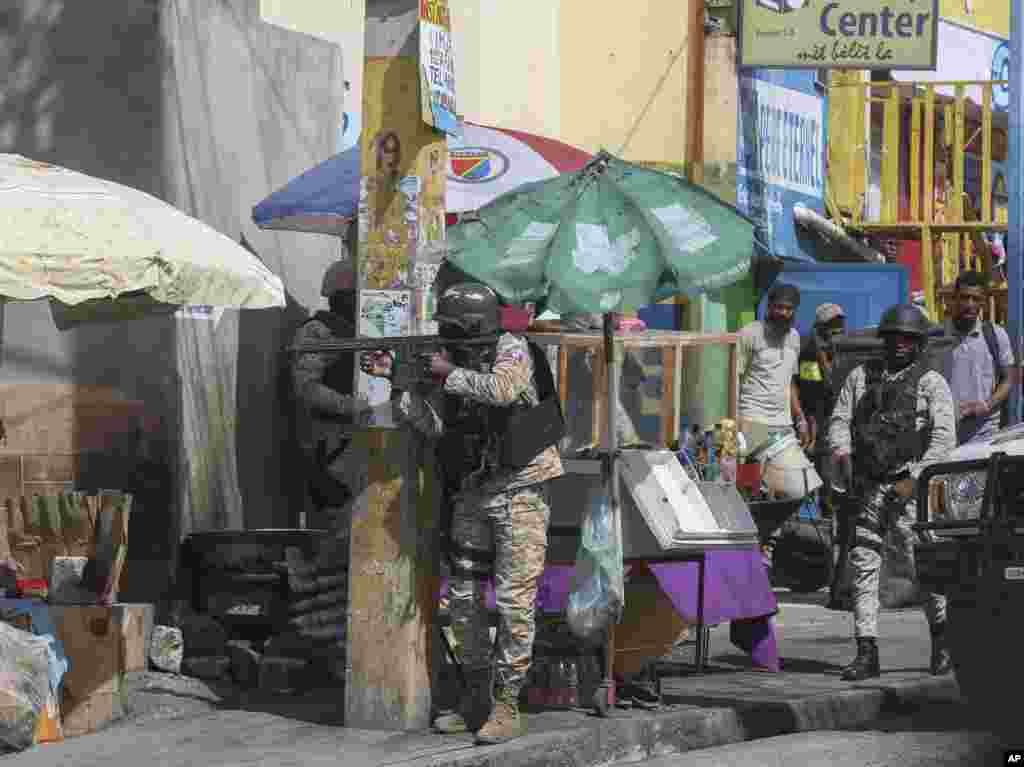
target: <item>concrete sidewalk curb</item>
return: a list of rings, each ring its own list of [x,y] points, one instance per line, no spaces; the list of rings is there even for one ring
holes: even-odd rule
[[[590,767],[636,761],[797,732],[850,729],[866,724],[886,713],[910,709],[933,700],[958,695],[957,685],[953,677],[930,678],[889,684],[865,685],[776,703],[766,702],[712,708],[681,706],[655,713],[620,712],[606,719],[592,717],[583,725],[572,729],[528,735],[507,744],[486,748],[474,747],[468,735],[458,741],[448,753],[394,762],[412,767]]]

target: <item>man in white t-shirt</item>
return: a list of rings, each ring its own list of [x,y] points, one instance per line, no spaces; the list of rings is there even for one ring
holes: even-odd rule
[[[800,291],[794,286],[780,283],[769,292],[765,319],[752,322],[739,331],[738,358],[739,389],[738,414],[743,429],[755,442],[748,444],[752,452],[769,439],[774,432],[791,430],[795,425],[802,443],[808,439],[809,431],[793,381],[798,372],[800,348],[800,337],[793,325],[795,312],[800,302]]]
[[[800,291],[793,285],[778,284],[768,293],[765,318],[749,324],[740,330],[738,348],[738,424],[751,454],[761,456],[764,480],[772,498],[791,500],[796,504],[821,485],[820,477],[803,451],[794,446],[784,450],[778,450],[779,440],[792,437],[795,428],[801,447],[808,445],[810,433],[794,381],[799,369],[800,338],[793,326],[795,313],[800,301]],[[771,567],[772,552],[780,531],[773,522],[773,529],[762,529],[762,549],[766,566]]]

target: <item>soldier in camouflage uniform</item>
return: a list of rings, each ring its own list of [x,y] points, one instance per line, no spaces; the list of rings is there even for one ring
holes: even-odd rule
[[[344,480],[345,449],[348,443],[344,428],[361,418],[367,407],[353,396],[354,362],[352,354],[334,353],[303,353],[296,356],[292,369],[293,386],[298,405],[299,442],[308,468],[308,485],[316,515],[312,526],[332,529],[341,537],[347,536],[350,493]],[[339,261],[325,272],[321,294],[328,299],[330,311],[318,311],[298,329],[294,338],[295,345],[344,339],[355,337],[355,293],[351,266]]]
[[[897,305],[884,312],[877,332],[885,339],[885,361],[871,361],[851,371],[839,394],[830,425],[829,438],[837,473],[854,481],[861,501],[854,522],[854,539],[848,560],[853,580],[853,606],[857,652],[855,660],[843,670],[842,678],[853,681],[880,676],[878,648],[879,577],[886,532],[890,529],[912,563],[915,535],[917,479],[924,468],[944,458],[956,445],[956,419],[950,387],[940,373],[927,368],[922,358],[928,335],[928,321],[913,305]],[[951,662],[945,639],[945,597],[926,593],[924,606],[932,637],[931,673],[938,675],[951,672]]]
[[[454,284],[441,294],[435,316],[441,334],[454,340],[453,353],[435,353],[423,363],[440,387],[398,394],[397,410],[401,418],[426,435],[439,439],[438,452],[445,471],[446,490],[453,507],[451,525],[451,573],[449,591],[453,628],[462,651],[470,694],[463,697],[459,713],[439,717],[434,724],[441,733],[456,733],[476,730],[479,745],[503,742],[523,734],[517,701],[531,663],[535,626],[534,614],[537,586],[545,564],[549,513],[545,482],[564,473],[556,446],[540,445],[534,458],[524,467],[503,466],[501,418],[510,411],[538,406],[539,400],[534,354],[524,337],[502,332],[495,345],[458,349],[457,337],[490,335],[499,331],[498,298],[488,287],[475,283]],[[484,595],[484,579],[493,575],[499,619],[493,654]],[[394,361],[387,355],[365,355],[362,370],[373,375],[388,375]],[[492,667],[498,688],[492,702]]]

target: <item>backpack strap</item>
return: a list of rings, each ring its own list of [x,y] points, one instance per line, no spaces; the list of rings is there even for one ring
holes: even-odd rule
[[[1003,383],[1006,379],[1006,370],[1001,361],[1001,356],[994,326],[991,322],[985,321],[982,325],[982,332],[992,359],[997,385]]]
[[[987,321],[982,323],[982,333],[984,337],[993,362],[993,368],[995,375],[996,385],[998,386],[1005,382],[1007,377],[1007,372],[1001,361],[1001,356],[994,325]],[[1000,414],[1000,426],[1004,427],[1009,425],[1009,411],[1005,403],[999,406]]]
[[[528,346],[530,350],[533,362],[534,372],[537,388],[538,400],[542,402],[547,399],[557,394],[552,371],[546,355],[541,347],[533,341],[528,341]]]

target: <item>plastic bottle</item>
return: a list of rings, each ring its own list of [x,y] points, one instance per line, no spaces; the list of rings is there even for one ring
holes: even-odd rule
[[[707,446],[707,455],[706,464],[704,468],[704,480],[710,482],[717,481],[720,471],[717,461],[718,457],[715,447],[712,445]]]
[[[566,682],[566,676],[562,661],[553,659],[550,664],[548,705],[559,707],[564,706]]]
[[[565,662],[566,670],[567,690],[566,705],[570,707],[575,707],[579,706],[579,667],[576,659],[570,658]]]
[[[537,658],[535,655],[532,667],[532,683],[528,692],[528,701],[530,705],[541,706],[547,705],[548,699],[548,682],[549,676],[548,669],[549,663],[546,658]]]
[[[724,482],[734,483],[736,481],[737,465],[737,458],[730,456],[722,456],[719,461],[721,480]]]

